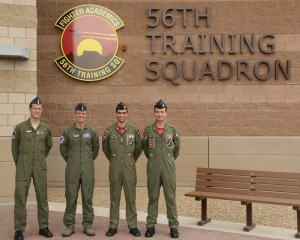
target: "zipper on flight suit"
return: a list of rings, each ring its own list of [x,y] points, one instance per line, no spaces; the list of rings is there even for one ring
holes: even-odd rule
[[[162,173],[163,168],[162,165],[162,158],[163,154],[162,145],[162,141],[163,131],[161,135],[160,136],[159,132],[157,132],[156,128],[155,131],[158,135],[159,137],[159,142],[160,146],[159,147],[160,151],[159,162],[159,168],[161,175]]]
[[[124,152],[124,141],[123,139],[126,129],[124,129],[124,133],[122,135],[120,132],[118,128],[117,129],[117,130],[120,136],[121,149],[120,162],[121,167],[120,168],[121,173],[123,174],[124,170],[124,161],[123,157],[125,153]]]

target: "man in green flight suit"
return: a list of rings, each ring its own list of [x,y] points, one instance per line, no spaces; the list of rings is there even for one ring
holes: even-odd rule
[[[49,210],[47,196],[47,175],[46,158],[52,146],[52,137],[50,127],[40,120],[42,113],[42,103],[40,98],[36,97],[29,103],[30,119],[19,124],[15,128],[12,137],[12,144],[11,148],[14,161],[16,166],[15,187],[15,202],[14,211],[15,233],[14,240],[24,240],[23,232],[25,231],[27,214],[26,211],[26,204],[32,177],[36,195],[38,211],[39,235],[49,238],[53,236],[48,227]]]
[[[171,238],[179,238],[178,228],[178,220],[176,200],[176,174],[175,161],[179,154],[180,148],[180,140],[177,129],[166,121],[167,113],[167,105],[161,100],[155,104],[154,109],[155,122],[144,129],[143,140],[143,150],[148,160],[147,165],[147,176],[148,198],[149,198],[148,205],[148,213],[146,227],[145,237],[152,237],[155,233],[155,224],[157,223],[158,211],[158,204],[160,192],[160,187],[163,186],[164,195],[167,208],[167,216],[169,223]]]
[[[102,149],[110,163],[109,168],[110,194],[110,222],[108,231],[106,232],[106,236],[110,237],[117,233],[117,229],[119,221],[119,211],[121,192],[122,186],[124,190],[126,203],[126,218],[130,234],[137,237],[141,235],[137,227],[136,198],[136,184],[137,180],[135,163],[141,154],[142,150],[142,144],[139,130],[131,124],[127,123],[128,113],[128,107],[122,102],[117,105],[116,110],[117,122],[106,129],[102,141]]]
[[[62,235],[64,237],[68,237],[75,233],[75,214],[77,205],[77,201],[79,189],[81,187],[83,218],[82,224],[84,228],[83,232],[89,236],[95,236],[95,232],[92,227],[94,216],[94,212],[92,202],[93,198],[95,181],[94,176],[94,160],[97,158],[100,147],[99,142],[99,137],[97,131],[86,123],[87,115],[87,108],[85,104],[79,103],[75,108],[75,123],[64,130],[60,140],[60,152],[63,158],[66,162],[65,177],[65,187],[66,207],[63,220],[66,228]]]

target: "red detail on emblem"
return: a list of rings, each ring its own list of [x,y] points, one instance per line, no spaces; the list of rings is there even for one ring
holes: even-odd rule
[[[127,45],[122,45],[121,48],[122,51],[127,51]]]

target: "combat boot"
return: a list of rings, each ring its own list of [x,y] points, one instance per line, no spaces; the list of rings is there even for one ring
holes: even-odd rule
[[[84,226],[84,231],[83,232],[88,236],[95,236],[95,232],[92,228],[92,226],[86,226],[85,228]]]
[[[170,234],[171,238],[178,238],[179,237],[179,233],[177,228],[170,228]]]
[[[23,231],[16,231],[15,233],[14,240],[23,240],[24,239],[23,235]]]
[[[75,231],[74,228],[70,227],[67,227],[63,233],[62,236],[65,237],[70,237],[73,233],[74,235]]]

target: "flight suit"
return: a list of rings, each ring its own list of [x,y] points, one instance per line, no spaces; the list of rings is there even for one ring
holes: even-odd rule
[[[163,188],[167,209],[167,216],[170,228],[177,228],[178,224],[178,219],[176,201],[176,172],[175,161],[179,154],[180,148],[180,139],[176,128],[166,122],[164,130],[161,135],[157,132],[155,123],[152,124],[144,129],[143,140],[143,150],[148,160],[147,165],[147,178],[148,196],[149,200],[148,205],[148,213],[146,227],[149,228],[154,227],[157,222],[158,212],[158,204],[160,192],[160,187],[163,186]]]
[[[32,178],[36,194],[38,213],[38,218],[39,228],[43,229],[48,227],[48,222],[49,210],[47,196],[47,173],[46,158],[52,146],[52,137],[50,127],[41,121],[35,130],[32,125],[29,119],[17,125],[14,130],[12,137],[12,144],[11,148],[14,161],[16,166],[15,185],[15,194],[14,196],[15,200],[14,213],[15,231],[24,231],[26,226],[26,219],[27,215],[26,208],[28,193]]]
[[[138,129],[126,122],[125,131],[122,135],[119,131],[117,123],[114,124],[106,129],[102,141],[102,149],[110,163],[109,166],[110,196],[110,228],[117,228],[119,221],[119,211],[121,191],[122,186],[124,190],[126,203],[126,218],[128,226],[131,229],[137,227],[136,199],[136,184],[137,180],[135,163],[141,154],[142,150],[142,143],[140,133]]]
[[[87,125],[82,129],[77,128],[75,123],[64,130],[60,140],[60,152],[63,158],[66,162],[65,177],[65,185],[66,209],[64,215],[64,225],[75,229],[75,215],[77,204],[78,192],[81,184],[81,187],[83,216],[82,225],[85,227],[93,225],[94,216],[94,212],[92,203],[94,191],[94,185],[95,181],[94,176],[94,160],[97,158],[100,147],[98,134],[95,129]]]

